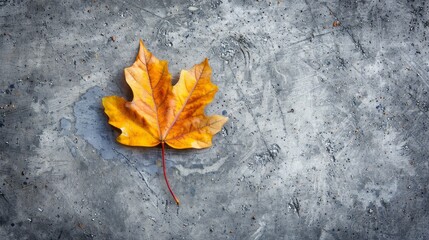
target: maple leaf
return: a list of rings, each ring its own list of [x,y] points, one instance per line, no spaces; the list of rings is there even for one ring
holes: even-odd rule
[[[124,145],[150,147],[162,144],[162,162],[164,176],[168,189],[178,205],[179,201],[172,191],[166,175],[165,156],[165,144],[177,149],[194,148],[206,148],[212,146],[212,136],[219,132],[228,118],[218,115],[206,116],[204,112],[207,105],[213,100],[218,88],[210,81],[211,69],[207,59],[188,70],[182,70],[178,83],[172,86],[171,81],[171,75],[168,71],[168,62],[164,60],[159,60],[150,52],[146,49],[142,41],[140,41],[140,49],[133,65],[125,69],[125,78],[133,93],[133,100],[130,102],[121,97],[115,96],[107,96],[102,99],[102,103],[109,118],[109,124],[121,130],[121,133],[116,140]]]

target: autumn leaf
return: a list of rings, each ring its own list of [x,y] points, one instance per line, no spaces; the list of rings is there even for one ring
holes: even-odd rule
[[[109,118],[109,124],[121,130],[121,133],[116,140],[124,145],[135,146],[152,147],[161,144],[162,148],[162,161],[164,177],[168,188],[175,201],[179,205],[179,200],[172,191],[166,175],[165,156],[165,144],[177,149],[194,148],[206,148],[211,146],[213,135],[219,132],[228,118],[219,115],[205,116],[205,107],[212,102],[218,89],[210,80],[212,70],[207,59],[188,70],[182,70],[178,83],[172,86],[170,73],[168,71],[168,62],[164,60],[159,60],[150,52],[146,48],[141,40],[139,52],[133,65],[125,69],[125,78],[133,93],[133,100],[130,102],[121,97],[115,96],[103,97],[102,103]]]

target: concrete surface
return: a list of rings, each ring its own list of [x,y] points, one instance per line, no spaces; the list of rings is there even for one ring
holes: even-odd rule
[[[429,61],[428,54],[429,6],[423,1],[315,1],[221,0],[183,1],[162,0],[86,1],[0,0],[0,235],[0,239],[429,239],[428,93],[429,87]],[[140,37],[159,59],[167,59],[175,81],[181,68],[188,68],[208,57],[213,68],[213,80],[221,89],[207,112],[224,114],[230,118],[222,132],[214,138],[214,147],[204,150],[167,150],[168,168],[171,184],[184,205],[175,206],[163,180],[160,162],[160,148],[134,148],[122,146],[114,141],[117,131],[108,125],[99,100],[106,95],[130,96],[130,91],[124,83],[123,69],[133,63]]]

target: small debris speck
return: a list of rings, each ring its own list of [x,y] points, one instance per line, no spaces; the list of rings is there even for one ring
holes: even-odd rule
[[[336,19],[333,23],[333,27],[337,27],[341,26],[341,22],[337,20]]]

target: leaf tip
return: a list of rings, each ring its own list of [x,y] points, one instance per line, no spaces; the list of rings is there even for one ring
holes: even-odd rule
[[[105,112],[106,112],[109,106],[109,103],[110,105],[113,100],[114,102],[114,99],[118,97],[115,96],[106,96],[102,98],[102,104],[105,110]]]
[[[106,96],[102,98],[102,105],[105,106],[107,96]]]
[[[140,39],[139,44],[141,49],[143,47],[144,48],[145,47],[142,39]]]
[[[137,60],[140,56],[140,60],[143,61],[144,61],[144,58],[145,60],[147,55],[151,56],[151,54],[147,48],[146,47],[142,40],[143,39],[140,39],[139,46],[139,51],[137,56]]]
[[[207,58],[205,58],[202,63],[203,66],[207,66],[210,70],[211,68],[209,63],[209,59]]]

